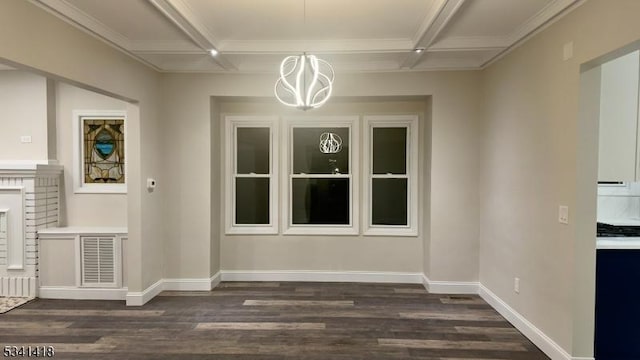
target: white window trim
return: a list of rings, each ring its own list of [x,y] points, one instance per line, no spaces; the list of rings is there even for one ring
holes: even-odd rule
[[[286,136],[283,136],[283,148],[281,162],[285,164],[282,168],[282,176],[286,181],[285,190],[282,197],[283,203],[282,209],[283,215],[281,220],[285,235],[359,235],[359,168],[359,116],[299,116],[297,117],[287,117],[283,118],[286,128]],[[296,176],[291,174],[292,168],[293,153],[291,147],[293,139],[293,128],[308,127],[312,128],[327,127],[349,127],[349,175],[343,174],[335,175],[327,174],[321,177],[350,177],[350,225],[292,225],[291,195],[292,187],[291,188],[292,178]]]
[[[225,153],[225,216],[226,234],[278,234],[278,214],[279,175],[278,171],[279,153],[279,148],[278,117],[274,116],[225,116],[225,132],[226,136]],[[270,147],[269,202],[269,225],[263,225],[235,224],[234,220],[235,208],[235,196],[236,158],[237,154],[236,137],[236,129],[239,127],[270,127]]]
[[[363,159],[363,172],[364,180],[362,184],[363,203],[362,221],[365,227],[363,235],[368,236],[418,236],[418,209],[419,205],[418,178],[418,161],[419,151],[418,146],[419,138],[418,115],[381,115],[379,116],[364,116],[365,129],[363,136],[363,142],[366,149]],[[407,219],[407,226],[389,225],[372,225],[372,198],[371,193],[373,152],[372,135],[374,127],[407,127],[408,131],[407,142],[407,176],[408,184]]]

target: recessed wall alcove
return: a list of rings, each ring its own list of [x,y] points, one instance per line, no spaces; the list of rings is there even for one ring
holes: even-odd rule
[[[405,275],[404,281],[422,283],[422,269],[429,261],[424,255],[429,245],[430,179],[431,149],[431,96],[408,96],[334,97],[321,108],[308,111],[303,111],[285,107],[272,98],[254,97],[233,97],[217,96],[211,98],[211,200],[212,248],[220,247],[220,269],[231,272],[280,270],[290,271],[396,273]],[[352,128],[351,140],[358,147],[349,169],[354,202],[352,208],[355,227],[349,234],[338,234],[329,227],[311,234],[290,231],[287,226],[291,204],[288,204],[291,194],[286,178],[288,155],[282,148],[277,149],[279,161],[277,188],[279,192],[275,212],[276,230],[268,234],[236,234],[226,231],[231,211],[228,182],[233,180],[229,173],[233,169],[225,163],[229,150],[229,134],[225,133],[225,118],[230,117],[272,117],[278,133],[273,141],[277,148],[289,135],[288,121],[296,121],[303,126],[310,126],[321,121],[344,117],[353,117],[356,128]],[[364,142],[365,118],[376,116],[404,117],[413,115],[418,117],[415,152],[408,155],[417,159],[416,180],[416,234],[409,236],[400,236],[389,234],[378,236],[367,233],[366,228],[368,208],[363,204],[366,177],[364,173],[363,163],[369,154]]]

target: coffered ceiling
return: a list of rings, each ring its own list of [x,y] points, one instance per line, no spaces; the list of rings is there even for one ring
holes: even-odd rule
[[[542,27],[577,6],[582,0],[107,0],[30,0],[56,15],[118,48],[157,70],[167,72],[275,72],[281,60],[286,56],[304,52],[311,52],[330,62],[338,72],[434,70],[443,69],[480,69]],[[208,54],[211,48],[219,51],[215,57]]]

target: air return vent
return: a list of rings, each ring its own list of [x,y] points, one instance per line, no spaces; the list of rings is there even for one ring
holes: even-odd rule
[[[110,237],[81,237],[82,270],[82,286],[93,287],[104,287],[117,286],[116,279],[116,242],[114,238]]]

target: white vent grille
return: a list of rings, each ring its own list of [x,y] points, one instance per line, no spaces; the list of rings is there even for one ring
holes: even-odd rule
[[[114,238],[108,237],[81,237],[81,243],[82,265],[82,286],[117,286],[115,273],[116,261],[116,243]]]

